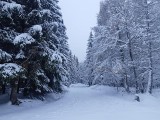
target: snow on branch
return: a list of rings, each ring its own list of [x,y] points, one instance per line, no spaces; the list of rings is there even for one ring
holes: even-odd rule
[[[11,12],[15,9],[20,12],[21,11],[23,10],[23,6],[14,2],[10,3],[4,1],[0,1],[0,6],[2,6],[2,10],[5,11]]]
[[[0,60],[5,60],[3,61],[9,62],[12,58],[12,56],[6,52],[0,49]]]
[[[42,26],[40,25],[35,25],[31,27],[29,31],[30,35],[34,36],[35,35],[38,33],[40,35],[44,34],[42,32]]]
[[[0,64],[0,73],[3,78],[4,78],[12,77],[13,78],[19,75],[19,73],[23,72],[24,69],[20,66],[14,63],[6,63],[4,64]]]
[[[35,42],[35,39],[31,37],[33,36],[31,36],[27,33],[23,33],[17,36],[16,37],[13,42],[16,46],[18,44],[22,47],[23,47],[28,44],[31,44]]]

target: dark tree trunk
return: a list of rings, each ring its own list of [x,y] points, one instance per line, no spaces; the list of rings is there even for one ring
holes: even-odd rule
[[[20,102],[17,97],[18,81],[19,80],[15,79],[11,82],[11,91],[10,100],[13,106],[14,105],[19,105],[20,103]]]

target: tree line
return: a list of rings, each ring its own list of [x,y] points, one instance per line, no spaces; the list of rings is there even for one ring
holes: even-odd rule
[[[87,74],[83,76],[84,82],[90,85],[100,84],[107,85],[115,87],[124,87],[127,92],[130,92],[130,88],[135,88],[135,93],[145,93],[143,92],[152,93],[152,88],[159,88],[160,84],[160,22],[160,0],[104,0],[100,5],[100,9],[99,13],[97,17],[97,26],[93,27],[93,28],[88,41],[87,55],[86,60],[84,63],[84,68],[86,68],[86,72]]]

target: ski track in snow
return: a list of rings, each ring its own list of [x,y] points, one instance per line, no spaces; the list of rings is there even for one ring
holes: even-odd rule
[[[134,101],[134,97],[133,95],[121,94],[116,92],[116,89],[111,88],[102,86],[98,86],[88,87],[83,85],[77,84],[79,85],[73,85],[70,87],[68,92],[59,100],[45,104],[41,103],[43,102],[37,103],[37,107],[32,107],[21,110],[18,111],[19,107],[13,108],[15,109],[5,113],[5,111],[7,111],[4,106],[0,107],[5,109],[0,109],[0,120],[160,120],[159,118],[160,112],[160,99],[152,96],[143,95],[139,96],[141,97],[141,103]],[[12,109],[12,107],[7,105],[7,109],[11,108]]]

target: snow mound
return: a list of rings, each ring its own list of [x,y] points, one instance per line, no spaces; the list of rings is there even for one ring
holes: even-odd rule
[[[79,87],[87,87],[89,85],[85,85],[83,84],[79,83],[77,84],[73,84],[69,86],[73,88],[76,87],[76,88]]]

